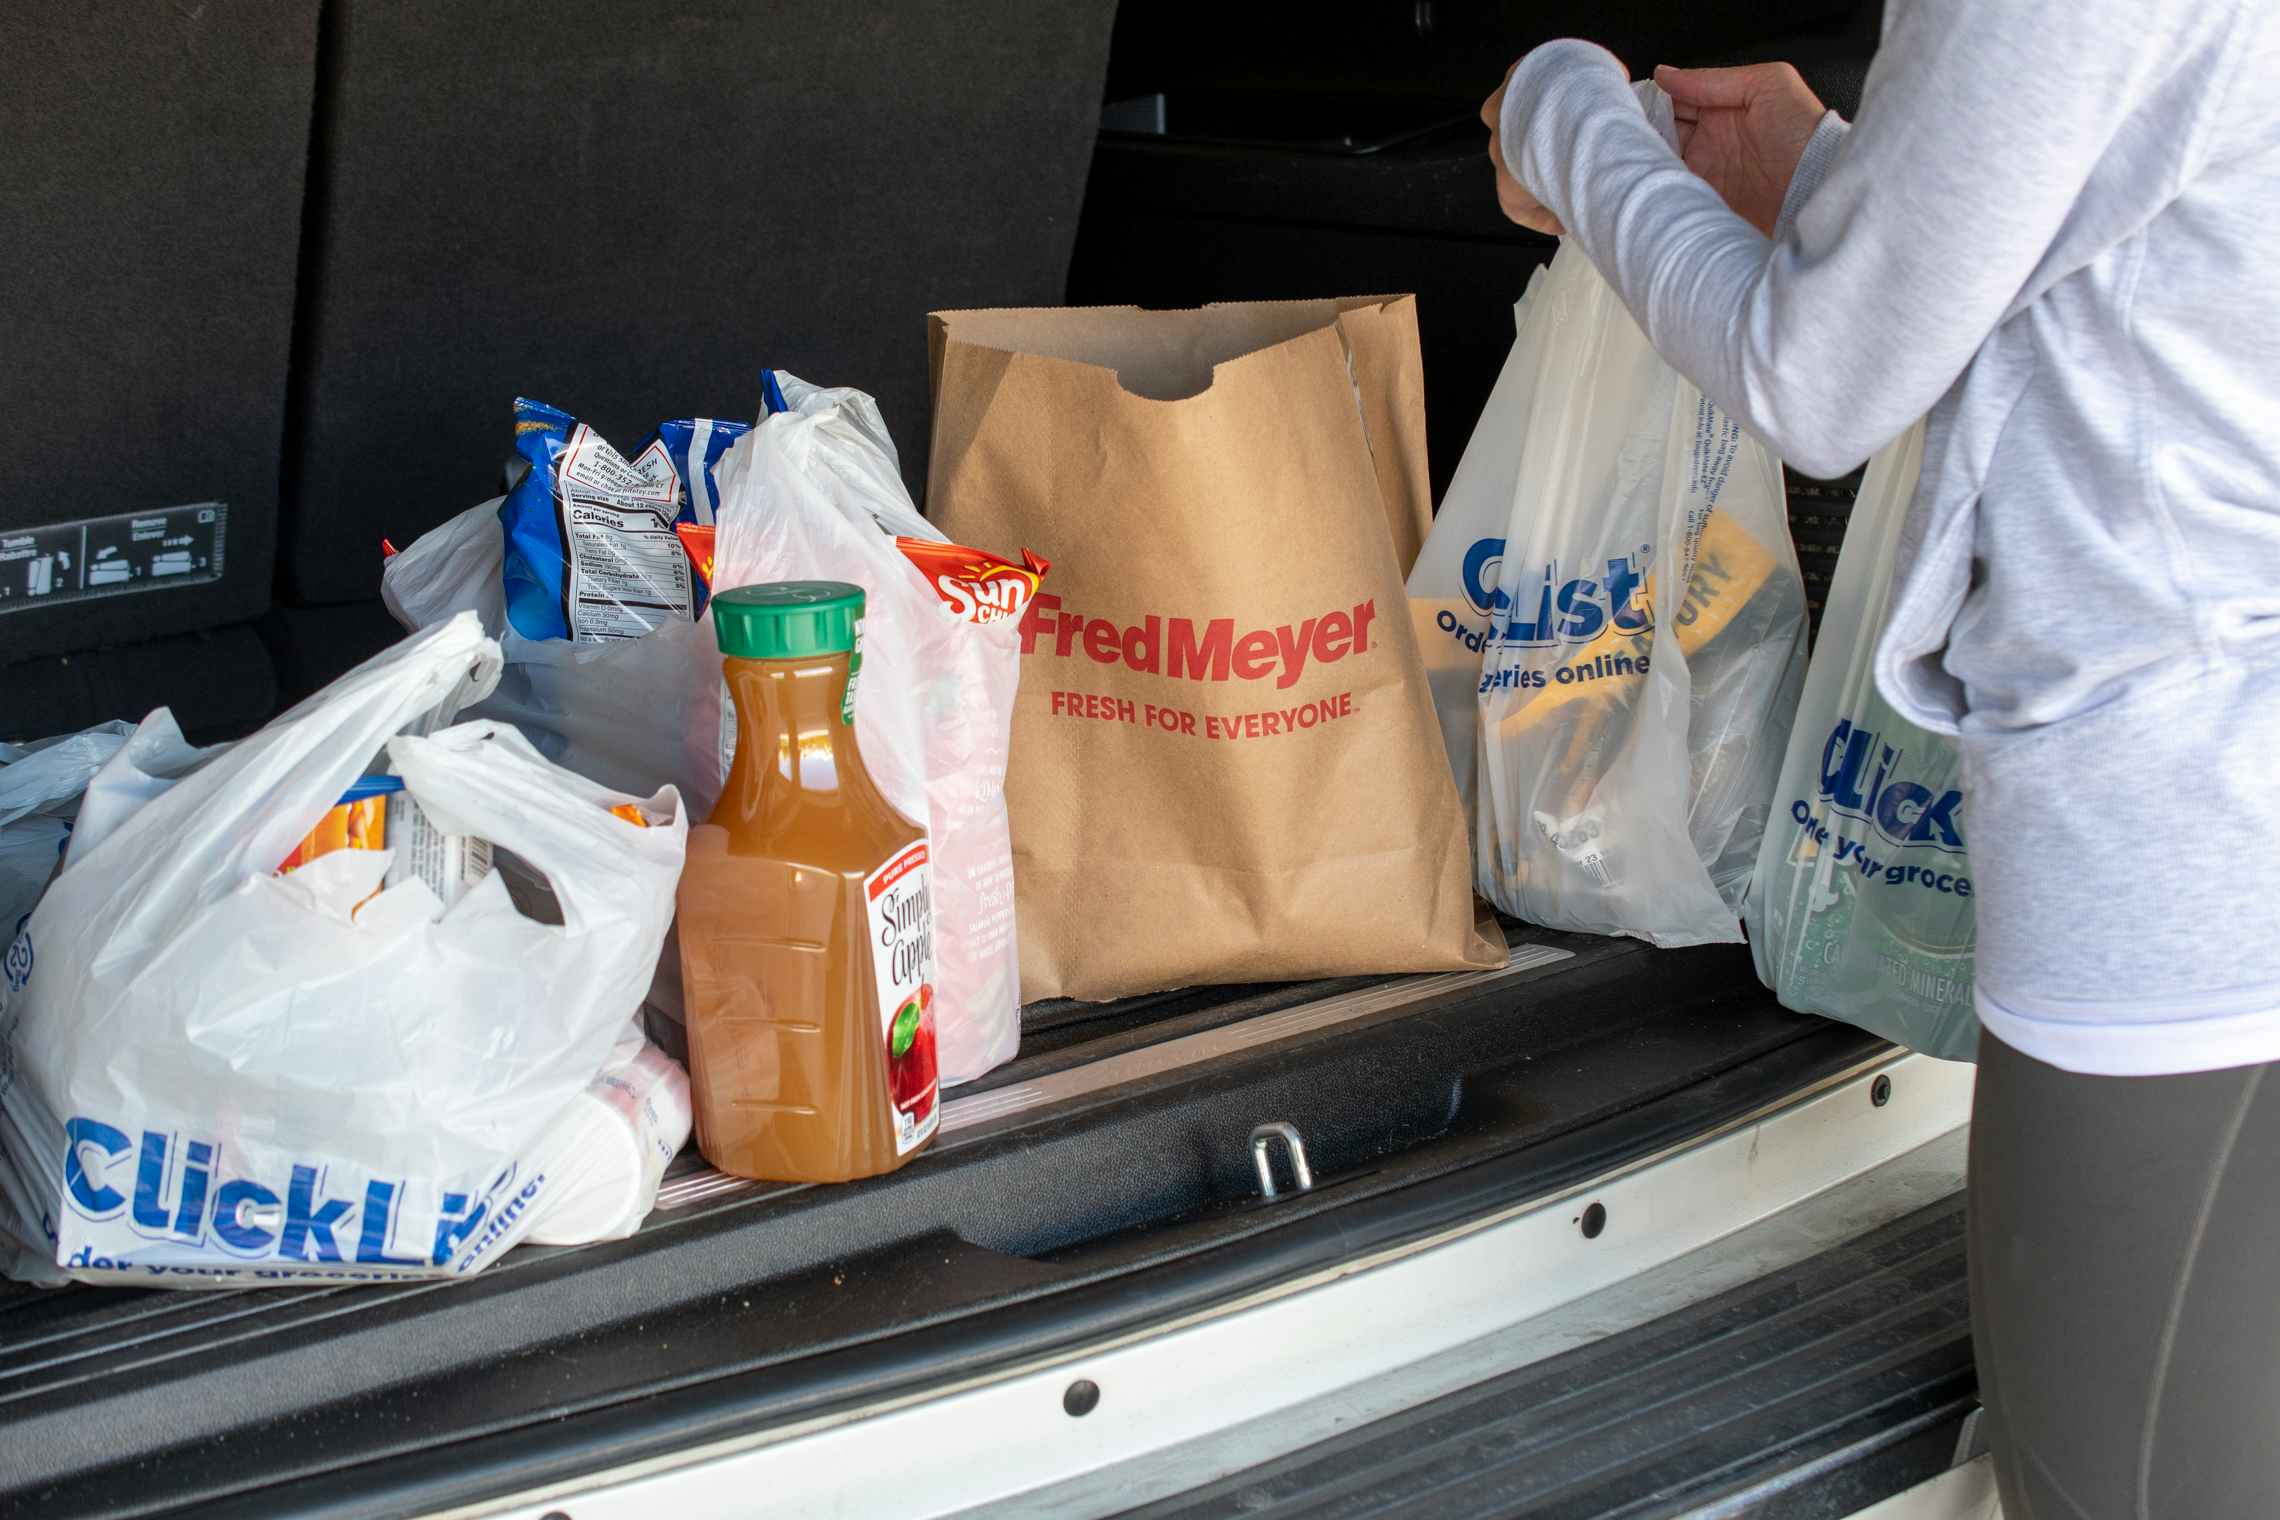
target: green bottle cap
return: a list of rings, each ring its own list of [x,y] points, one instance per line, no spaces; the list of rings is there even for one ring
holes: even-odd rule
[[[853,653],[865,602],[864,591],[852,584],[828,581],[796,581],[753,585],[717,592],[710,601],[719,651],[730,658],[771,660]]]

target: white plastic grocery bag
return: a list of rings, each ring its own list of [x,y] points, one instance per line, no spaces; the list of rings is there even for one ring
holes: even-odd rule
[[[1871,664],[1889,603],[1895,545],[1915,488],[1924,449],[1921,423],[1871,461],[1848,525],[1756,869],[1747,920],[1758,973],[1786,1007],[1845,1020],[1930,1056],[1968,1061],[1974,1056],[1979,1028],[1973,1002],[1974,908],[1965,844],[1967,800],[1959,751],[1952,740],[1917,727],[1896,713],[1878,693]]]
[[[890,802],[930,830],[939,1060],[944,1085],[970,1080],[1014,1056],[1019,1040],[1020,983],[1014,913],[1012,848],[1004,790],[1021,651],[1018,619],[976,624],[954,614],[895,543],[897,536],[935,543],[947,541],[912,505],[874,401],[859,391],[818,389],[778,372],[788,411],[766,417],[721,460],[717,583],[828,578],[857,584],[867,593],[854,721],[865,762]]]
[[[461,612],[474,611],[501,646],[505,662],[496,687],[474,712],[514,724],[556,763],[606,785],[637,794],[671,782],[697,817],[709,811],[722,780],[720,683],[692,679],[690,671],[708,660],[718,672],[709,617],[694,623],[668,620],[641,638],[589,643],[524,638],[507,623],[502,585],[503,543],[495,498],[462,512],[388,560],[383,572],[382,601],[406,628],[420,630]]]
[[[1529,300],[1546,274],[1539,267],[1514,309],[1516,338],[1409,576],[1407,590],[1416,638],[1461,799],[1470,817],[1477,802],[1478,686],[1505,537],[1513,511],[1524,425],[1531,411],[1547,325],[1528,321]]]
[[[719,460],[713,583],[720,587],[793,579],[835,579],[860,585],[868,594],[856,723],[865,758],[886,796],[933,838],[939,1057],[945,1086],[969,1080],[1012,1057],[1019,1039],[1019,978],[1013,915],[1011,843],[1002,792],[1020,655],[1017,622],[983,626],[957,619],[893,543],[896,536],[944,542],[913,507],[877,403],[859,390],[819,388],[777,371],[787,411],[766,416]],[[555,762],[628,791],[674,782],[698,818],[708,814],[725,776],[734,736],[709,611],[692,623],[667,621],[640,638],[588,644],[522,638],[506,625],[499,576],[502,555],[495,500],[462,513],[387,562],[382,595],[397,618],[411,628],[469,609],[498,634],[507,663],[496,690],[473,710],[518,726]],[[651,1006],[677,1020],[681,1006],[677,958],[670,952],[658,968]]]
[[[0,939],[12,939],[62,860],[82,796],[92,778],[125,742],[132,726],[114,721],[69,735],[22,744],[0,743]]]
[[[95,782],[66,866],[8,951],[0,991],[0,1230],[11,1274],[171,1286],[465,1275],[497,1257],[548,1205],[553,1176],[530,1163],[531,1146],[602,1068],[643,993],[670,915],[687,828],[673,790],[631,798],[555,768],[512,730],[488,721],[409,735],[495,675],[499,652],[469,613],[380,654],[249,738],[202,755],[184,750],[163,710],[142,726],[163,764],[140,764],[132,741]],[[563,921],[541,924],[515,911],[499,872],[486,876],[448,909],[416,878],[369,897],[389,865],[387,852],[339,851],[278,877],[276,866],[355,778],[381,759],[440,830],[488,838],[549,878]],[[643,829],[606,811],[631,800],[659,823]],[[114,774],[121,783],[94,829],[88,823]]]
[[[1634,936],[1670,946],[1739,940],[1738,921],[1803,672],[1807,615],[1778,463],[1762,445],[1661,360],[1606,281],[1571,242],[1560,250],[1526,302],[1517,349],[1534,357],[1503,536],[1467,550],[1484,585],[1495,565],[1479,688],[1478,877],[1483,894],[1515,916],[1551,927]]]

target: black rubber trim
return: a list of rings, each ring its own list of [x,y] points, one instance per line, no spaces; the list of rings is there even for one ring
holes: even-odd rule
[[[1724,1520],[1836,1520],[1935,1475],[1953,1463],[1963,1422],[1975,1406],[1961,1193],[1872,1232],[1687,1309],[1368,1424],[1208,1486],[1129,1512],[1130,1520],[1373,1520],[1430,1514],[1440,1520],[1659,1520],[1709,1511]]]

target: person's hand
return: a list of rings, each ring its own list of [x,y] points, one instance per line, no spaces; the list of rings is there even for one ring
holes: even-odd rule
[[[1507,165],[1500,140],[1500,124],[1503,105],[1513,72],[1520,66],[1518,59],[1508,69],[1503,81],[1484,103],[1480,115],[1490,131],[1488,151],[1495,169],[1497,195],[1500,207],[1508,218],[1522,227],[1555,237],[1564,236],[1566,231],[1559,220],[1520,184]]]
[[[1729,207],[1770,238],[1797,167],[1826,109],[1789,63],[1770,63],[1743,67],[1685,70],[1664,66],[1655,69],[1655,82],[1674,100],[1681,156],[1686,165],[1717,190]]]

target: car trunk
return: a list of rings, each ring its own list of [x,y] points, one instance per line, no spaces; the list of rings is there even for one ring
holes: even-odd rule
[[[1015,1061],[950,1095],[934,1149],[897,1175],[840,1187],[777,1187],[725,1179],[686,1151],[637,1235],[587,1248],[517,1247],[465,1281],[187,1291],[0,1285],[0,1511],[48,1515],[393,1514],[467,1504],[928,1391],[1180,1319],[1567,1188],[1703,1136],[1890,1053],[1865,1033],[1779,1009],[1739,946],[1672,951],[1506,923],[1512,956],[1494,972],[1178,990],[1104,1005],[1032,1004]],[[1446,482],[1509,341],[1508,302],[1549,249],[1496,222],[1473,129],[1447,127],[1484,42],[1423,3],[1307,49],[1264,20],[1228,29],[1204,68],[1191,37],[1221,15],[1125,6],[1106,71],[1115,129],[1021,221],[972,196],[957,230],[929,234],[968,255],[948,276],[926,259],[888,260],[830,300],[749,304],[745,327],[717,328],[705,395],[742,395],[746,365],[827,354],[834,365],[889,372],[921,409],[919,318],[928,305],[1027,304],[1069,298],[1159,305],[1384,289],[1422,292],[1436,487]],[[628,292],[607,280],[565,294],[505,278],[488,299],[532,304],[470,343],[456,322],[404,323],[399,269],[359,219],[401,202],[400,121],[499,136],[488,115],[426,98],[436,72],[393,59],[387,9],[336,2],[290,63],[314,108],[312,206],[276,213],[304,229],[298,290],[279,267],[265,295],[270,344],[242,361],[272,382],[240,452],[288,463],[283,500],[245,488],[275,518],[208,607],[96,634],[56,612],[0,672],[0,726],[44,735],[170,699],[207,732],[237,731],[391,636],[369,599],[369,540],[482,496],[500,448],[402,449],[438,419],[405,411],[401,431],[368,427],[363,385],[406,407],[442,371],[500,412],[532,364],[596,385]],[[1108,46],[1105,7],[1080,29],[1054,7],[1026,6],[1002,47],[1067,64],[1053,109],[1089,124]],[[1823,93],[1848,104],[1875,6],[1790,5],[1806,42],[1750,49],[1824,60]],[[1816,616],[1852,488],[1791,479],[1791,521]],[[999,165],[1048,128],[1035,101],[976,115],[1004,140],[987,153],[958,121],[921,134],[948,157]],[[1726,5],[1674,32],[1653,7],[1617,7],[1640,63],[1659,39],[1695,58],[1753,9]],[[1302,1143],[1312,1184],[1301,1188],[1279,1140],[1267,1151],[1276,1196],[1264,1196],[1253,1133],[1281,1123]],[[460,234],[464,207],[442,203],[401,238],[421,259]],[[564,93],[510,68],[535,141]],[[810,333],[785,311],[861,312],[861,333]],[[359,466],[357,449],[442,473],[409,486]],[[629,417],[657,408],[645,371],[605,398]],[[1365,95],[1397,44],[1419,88]],[[586,144],[645,165],[664,158],[638,135]],[[481,153],[464,142],[431,154],[484,181]],[[189,502],[219,488],[166,481],[144,494]],[[754,202],[773,227],[839,227]],[[399,343],[430,346],[393,371],[368,361]],[[844,199],[828,174],[777,195]],[[27,488],[0,518],[46,523]],[[894,417],[907,459],[923,459],[922,429]],[[729,68],[719,45],[682,40],[702,64]],[[591,262],[639,285],[633,256]],[[565,360],[552,323],[585,334]],[[1320,109],[1289,108],[1310,79]],[[504,327],[525,347],[489,354]]]

